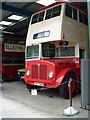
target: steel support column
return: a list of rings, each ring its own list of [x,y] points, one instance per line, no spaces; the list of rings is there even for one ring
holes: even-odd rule
[[[88,27],[89,39],[89,44],[88,42],[89,48],[89,60],[90,58],[90,0],[88,0],[87,5],[88,3]]]

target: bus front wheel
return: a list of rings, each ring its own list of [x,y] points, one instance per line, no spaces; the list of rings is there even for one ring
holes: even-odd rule
[[[71,77],[72,79],[71,86],[72,92],[71,90],[72,94],[72,96],[73,98],[76,94],[76,82],[75,81],[76,79],[74,74],[68,74],[65,78],[63,84],[59,86],[59,91],[61,96],[66,99],[69,99],[69,87],[68,84]]]
[[[26,87],[30,92],[32,88],[32,86],[26,83]]]

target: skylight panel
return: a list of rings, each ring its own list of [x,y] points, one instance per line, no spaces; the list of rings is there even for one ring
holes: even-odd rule
[[[15,15],[11,15],[11,16],[7,18],[9,19],[16,20],[20,20],[24,18],[23,16]]]
[[[2,26],[0,26],[0,30],[1,30],[5,27]]]
[[[5,21],[1,21],[0,24],[1,25],[9,25],[13,23],[11,22]]]
[[[56,2],[55,0],[40,0],[36,2],[40,4],[46,6],[47,6]]]

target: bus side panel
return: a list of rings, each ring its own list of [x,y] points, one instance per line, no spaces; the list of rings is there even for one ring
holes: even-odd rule
[[[64,35],[65,39],[65,40],[78,43],[80,46],[80,48],[82,48],[86,50],[86,57],[88,57],[88,46],[87,48],[88,44],[88,30],[87,25],[86,25],[82,23],[76,21],[78,20],[75,20],[66,16],[67,15],[64,15],[62,23],[62,31],[60,32],[64,33],[65,37]]]
[[[16,44],[14,45],[15,44],[3,43],[2,46],[2,70],[3,80],[14,79],[18,78],[18,69],[25,67],[25,66],[24,62],[25,64],[25,58],[24,45],[20,45],[20,46]],[[6,44],[7,46],[8,47],[5,46]]]
[[[18,78],[18,69],[23,68],[24,67],[24,63],[23,65],[7,65],[5,66],[4,64],[4,69],[3,76],[5,80],[10,78],[11,80],[11,78],[14,79]]]

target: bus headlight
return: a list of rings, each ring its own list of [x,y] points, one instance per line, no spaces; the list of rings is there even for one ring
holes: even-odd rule
[[[20,75],[20,72],[18,72],[18,75]]]
[[[53,72],[49,72],[48,76],[49,78],[53,78],[54,76]]]
[[[28,76],[30,76],[30,71],[28,69],[26,72],[27,77]]]

